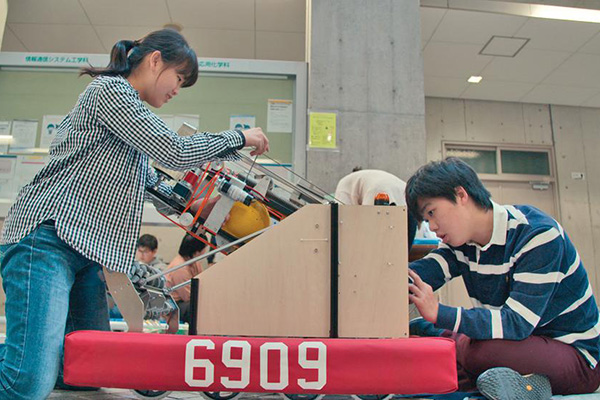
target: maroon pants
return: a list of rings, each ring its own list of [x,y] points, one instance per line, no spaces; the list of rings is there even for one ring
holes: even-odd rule
[[[549,338],[538,336],[532,336],[522,341],[500,340],[474,340],[462,334],[456,334],[448,331],[448,335],[441,335],[453,339],[456,343],[459,387],[461,391],[474,391],[476,378],[485,370],[496,367],[508,367],[524,375],[534,373],[545,375],[549,378],[553,393],[562,395],[571,394],[593,393],[600,385],[600,367],[591,368],[581,353],[572,346]]]

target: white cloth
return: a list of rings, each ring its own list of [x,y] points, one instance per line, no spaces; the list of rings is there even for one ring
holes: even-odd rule
[[[375,197],[378,193],[387,193],[390,200],[390,204],[394,203],[398,206],[406,206],[404,191],[405,191],[406,183],[394,175],[381,170],[361,170],[352,173],[342,178],[338,184],[335,193],[335,197],[339,202],[349,205],[373,205]]]

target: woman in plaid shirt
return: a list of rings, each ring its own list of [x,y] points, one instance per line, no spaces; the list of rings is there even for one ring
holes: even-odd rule
[[[75,106],[58,127],[56,137],[50,149],[50,161],[19,193],[5,221],[1,238],[1,269],[6,299],[7,332],[5,345],[0,350],[0,399],[39,399],[47,397],[52,390],[59,374],[64,334],[72,330],[91,329],[108,330],[108,317],[104,284],[101,275],[101,267],[127,273],[133,262],[141,221],[145,188],[157,182],[156,174],[148,165],[149,158],[170,169],[185,170],[215,159],[234,159],[237,150],[247,146],[253,146],[255,155],[269,150],[268,140],[259,127],[243,131],[226,131],[219,134],[202,133],[182,138],[166,126],[143,102],[158,108],[177,95],[180,89],[195,84],[198,74],[197,56],[180,34],[172,30],[164,29],[149,34],[139,41],[121,40],[112,48],[110,64],[105,68],[84,68],[81,73],[96,77],[81,95]]]

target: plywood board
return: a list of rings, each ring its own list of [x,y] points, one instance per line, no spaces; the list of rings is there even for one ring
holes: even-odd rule
[[[361,206],[343,206],[339,211],[339,336],[344,337],[408,337],[408,288],[407,271],[408,257],[405,207]]]
[[[322,337],[329,336],[330,250],[330,210],[328,206],[310,205],[304,207],[283,221],[199,275],[199,289],[197,334]]]
[[[331,266],[330,217],[330,205],[310,205],[304,207],[270,230],[261,235],[198,276],[199,282],[197,325],[197,334],[307,337],[328,337],[330,332],[330,270]],[[339,206],[339,337],[406,337],[408,332],[406,211],[404,207],[366,206]]]

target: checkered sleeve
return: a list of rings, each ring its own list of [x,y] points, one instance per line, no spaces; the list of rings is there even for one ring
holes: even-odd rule
[[[186,170],[216,159],[234,159],[238,157],[236,151],[244,146],[244,136],[236,131],[225,131],[218,134],[214,134],[205,132],[185,137],[181,137],[169,129],[164,122],[144,105],[137,94],[124,80],[114,80],[103,86],[98,96],[97,117],[114,134],[129,145],[142,153],[147,155],[161,165],[174,170]]]

